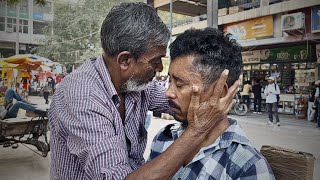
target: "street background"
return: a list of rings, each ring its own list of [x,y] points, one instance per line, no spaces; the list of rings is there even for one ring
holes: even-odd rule
[[[230,116],[238,121],[246,133],[252,144],[259,150],[264,145],[273,145],[294,150],[307,152],[313,154],[316,158],[314,170],[314,180],[320,180],[320,130],[313,122],[308,122],[304,119],[297,119],[291,115],[280,115],[281,126],[280,127],[273,125],[267,125],[267,114],[256,115],[258,114],[249,113],[247,116],[238,116],[230,114]],[[48,157],[44,158],[36,154],[24,146],[20,144],[18,149],[6,148],[0,147],[0,179],[7,180],[15,180],[19,179],[28,180],[45,180],[49,179],[50,167],[50,152]],[[146,150],[144,156],[147,160],[152,140],[156,133],[162,128],[171,123],[176,121],[157,118],[153,117],[149,128],[148,129],[148,141]],[[29,98],[31,102],[37,103],[40,108],[48,108],[48,105],[44,104],[45,100],[41,97],[35,97],[33,96]],[[21,110],[19,113],[20,118],[24,116],[25,112]]]

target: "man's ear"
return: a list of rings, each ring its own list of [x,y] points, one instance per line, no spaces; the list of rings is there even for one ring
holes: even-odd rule
[[[131,65],[135,62],[135,60],[132,55],[129,51],[123,51],[119,53],[116,60],[117,60],[117,63],[121,66],[119,67],[123,70],[127,70],[130,66]]]

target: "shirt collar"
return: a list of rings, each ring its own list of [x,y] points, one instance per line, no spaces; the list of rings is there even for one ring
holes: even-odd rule
[[[201,148],[200,150],[192,160],[189,164],[190,164],[203,158],[211,154],[220,149],[225,149],[229,147],[232,143],[236,143],[244,145],[250,145],[250,143],[241,127],[238,124],[236,120],[229,118],[228,117],[229,124],[230,124],[223,134],[220,135],[211,145]],[[171,127],[172,136],[173,140],[175,140],[183,133],[184,129],[180,124]]]
[[[111,78],[109,72],[105,63],[103,59],[102,54],[95,59],[95,60],[93,59],[92,61],[94,64],[98,73],[99,74],[105,88],[107,92],[107,93],[113,101],[114,103],[118,101],[120,101],[120,99],[111,80]]]

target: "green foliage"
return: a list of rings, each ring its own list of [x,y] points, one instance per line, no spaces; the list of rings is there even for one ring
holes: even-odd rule
[[[164,23],[168,25],[169,28],[170,22],[170,12],[159,10],[158,9],[158,14]],[[190,18],[190,16],[179,14],[173,13],[172,16],[172,21],[173,23],[177,21],[180,21],[185,19]]]
[[[46,40],[44,44],[34,49],[33,53],[43,56],[55,61],[67,64],[70,63],[81,63],[91,57],[97,56],[101,53],[100,36],[100,27],[105,17],[112,7],[121,3],[122,2],[130,2],[130,0],[81,0],[77,2],[71,2],[64,0],[55,0],[53,4],[54,10],[54,20],[45,29]]]
[[[13,5],[14,5],[20,2],[20,0],[7,0],[8,4]],[[46,3],[46,0],[35,0],[36,4],[43,5],[47,4]]]

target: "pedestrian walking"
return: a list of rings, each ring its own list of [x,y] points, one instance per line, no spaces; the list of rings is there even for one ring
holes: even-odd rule
[[[314,83],[316,82],[312,82],[312,83],[308,92],[309,92],[308,103],[308,108],[307,117],[308,121],[313,121],[315,113],[315,109],[313,109],[315,99],[316,89]]]
[[[261,114],[261,102],[262,98],[261,95],[261,91],[262,87],[260,83],[260,79],[257,79],[255,82],[254,86],[252,87],[252,91],[254,95],[254,111],[253,113]]]
[[[280,93],[280,90],[278,85],[273,82],[275,81],[274,77],[270,76],[267,80],[268,80],[268,84],[265,88],[264,93],[266,96],[266,104],[268,112],[269,119],[268,123],[270,126],[273,122],[273,114],[274,114],[276,121],[276,125],[279,126],[280,126],[280,122],[278,114],[278,100],[277,95],[281,94]]]
[[[49,96],[49,95],[51,91],[51,86],[49,85],[49,81],[48,78],[43,87],[43,96],[45,100],[45,104],[49,104],[49,98],[48,100]]]
[[[252,88],[251,83],[250,81],[246,81],[243,87],[242,93],[242,97],[244,101],[244,102],[247,106],[249,111],[250,109],[250,92],[252,92]]]

